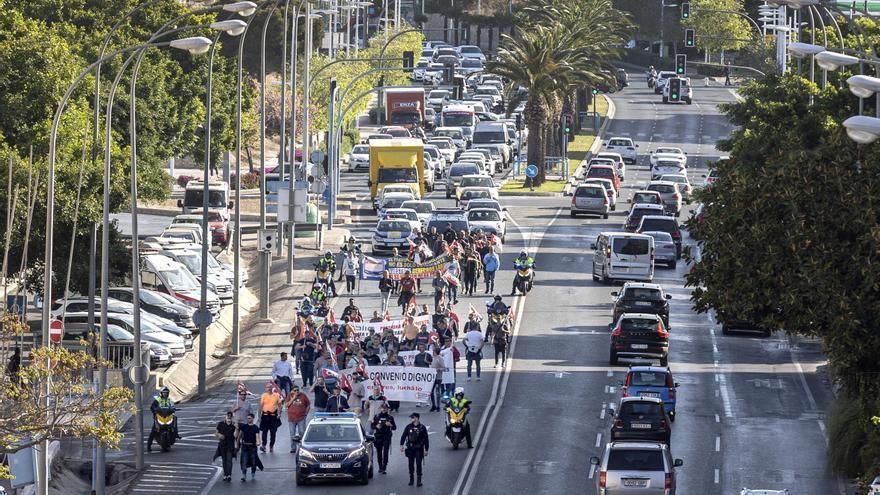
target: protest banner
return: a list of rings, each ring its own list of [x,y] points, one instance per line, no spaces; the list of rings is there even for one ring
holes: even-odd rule
[[[361,265],[360,280],[380,280],[385,269],[385,260],[380,259],[368,256],[364,256]]]
[[[437,370],[430,368],[420,368],[409,366],[376,366],[366,365],[365,370],[368,380],[374,383],[380,382],[384,390],[384,394],[389,401],[414,402],[429,402]],[[342,372],[349,378],[355,373],[355,369],[347,369]]]
[[[377,334],[381,336],[386,329],[391,329],[395,338],[400,339],[403,335],[403,328],[405,324],[403,319],[395,319],[393,320],[385,320],[378,322],[350,322],[347,324],[354,328],[354,332],[358,341],[362,340],[368,337],[371,329]],[[413,323],[420,329],[422,325],[426,325],[428,332],[433,332],[433,319],[431,315],[422,315],[413,317]],[[315,319],[318,327],[323,323],[324,319],[319,317]]]
[[[386,259],[385,266],[390,273],[390,277],[397,280],[401,279],[406,271],[410,272],[411,277],[419,279],[433,278],[438,273],[444,269],[446,264],[450,262],[449,254],[445,253],[420,263],[416,263],[406,258],[401,257]]]

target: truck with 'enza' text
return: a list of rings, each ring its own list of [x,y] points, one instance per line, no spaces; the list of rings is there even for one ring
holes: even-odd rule
[[[386,122],[390,125],[395,125],[402,126],[408,129],[415,127],[424,127],[425,121],[425,93],[424,88],[402,87],[398,88],[390,88],[384,91],[385,99],[384,106],[386,114]]]
[[[371,199],[374,200],[380,196],[384,187],[390,185],[406,185],[411,189],[414,197],[418,199],[424,197],[425,193],[424,168],[424,144],[420,139],[412,138],[398,138],[394,139],[374,140],[370,145],[370,176],[368,184],[371,192]]]

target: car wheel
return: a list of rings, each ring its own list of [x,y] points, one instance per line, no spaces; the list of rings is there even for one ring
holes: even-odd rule
[[[303,477],[301,477],[297,475],[296,477],[295,475],[296,480],[295,481],[297,486],[302,486],[306,485],[307,481],[307,479]]]
[[[660,358],[660,365],[663,366],[668,366],[668,355],[664,355],[664,356]]]
[[[374,476],[374,469],[373,464],[374,463],[370,462],[368,474],[368,476],[371,480]]]
[[[571,212],[570,213],[571,218],[574,218],[578,215],[573,211]]]
[[[726,324],[722,324],[722,334],[724,335],[728,335],[731,333],[730,329]]]
[[[609,356],[609,364],[613,366],[619,365],[618,364],[618,359],[617,355],[615,351],[611,350]]]
[[[609,218],[609,214],[608,213],[604,213],[602,216],[603,219],[607,219]]]
[[[675,270],[677,265],[677,262],[675,261],[671,261],[673,262],[670,262],[668,266],[669,266],[670,269]]]
[[[358,484],[363,485],[368,485],[369,481],[369,474],[368,470],[365,470],[363,474],[358,480]]]

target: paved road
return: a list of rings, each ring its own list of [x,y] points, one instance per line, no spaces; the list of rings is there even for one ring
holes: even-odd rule
[[[482,382],[465,382],[460,366],[458,383],[465,385],[476,406],[472,418],[477,449],[452,451],[440,434],[433,434],[425,486],[420,490],[406,486],[405,459],[393,450],[388,476],[379,475],[365,488],[336,483],[318,484],[298,489],[312,493],[360,493],[501,494],[513,488],[522,493],[594,493],[595,475],[587,461],[607,439],[610,422],[609,405],[617,402],[625,367],[608,367],[607,350],[612,288],[593,282],[588,274],[593,253],[587,248],[601,230],[618,230],[624,218],[621,210],[604,219],[568,218],[568,198],[505,198],[509,212],[509,234],[502,261],[506,268],[521,247],[537,253],[538,283],[530,295],[516,298],[517,324],[512,358],[506,370],[494,369],[487,358]],[[672,296],[670,365],[681,387],[672,448],[675,456],[683,459],[678,490],[682,494],[733,493],[742,486],[791,489],[793,493],[824,495],[838,493],[837,481],[826,473],[822,416],[830,397],[821,367],[824,361],[818,342],[784,337],[722,336],[710,316],[693,313],[683,279],[687,266],[681,263],[677,270],[658,268],[655,278]],[[643,153],[660,144],[680,145],[688,152],[691,181],[700,183],[705,159],[718,157],[713,142],[728,135],[730,127],[714,106],[734,99],[727,89],[695,87],[695,103],[690,106],[665,106],[643,86],[641,75],[632,74],[633,87],[613,97],[618,110],[610,134],[634,137]],[[186,405],[180,416],[184,439],[168,454],[150,454],[147,460],[161,471],[155,473],[158,492],[240,494],[244,488],[259,495],[293,490],[293,467],[285,425],[280,430],[276,453],[261,456],[268,469],[252,484],[213,482],[206,467],[214,450],[211,432],[231,396],[229,390],[219,390],[203,402]],[[176,463],[196,464],[202,482],[174,491],[175,481],[186,475],[171,467]],[[646,157],[628,170],[624,199],[648,178]],[[374,283],[365,284],[356,300],[366,315],[380,306]],[[343,174],[343,191],[365,195],[365,173]],[[465,315],[468,302],[482,310],[483,295],[462,299],[457,310]],[[439,412],[423,415],[433,433],[443,427]],[[355,235],[367,240],[370,221],[350,226]],[[512,277],[509,269],[500,275],[497,288],[507,293]],[[430,195],[437,205],[451,205],[441,190]],[[400,425],[411,408],[404,406],[397,418]],[[260,382],[249,382],[250,389],[259,390]]]

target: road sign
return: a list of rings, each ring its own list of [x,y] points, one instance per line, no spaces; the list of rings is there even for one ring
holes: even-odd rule
[[[311,158],[311,162],[315,164],[322,164],[325,156],[325,153],[321,150],[313,150],[310,156]]]
[[[143,364],[140,366],[131,366],[128,370],[128,376],[131,382],[135,384],[145,384],[149,376],[149,367]]]
[[[525,173],[527,177],[533,178],[537,176],[539,171],[537,166],[532,164],[526,167]]]
[[[258,229],[258,251],[271,251],[275,248],[276,244],[275,244],[277,233],[277,229]]]
[[[6,302],[6,309],[8,313],[17,314],[21,314],[21,321],[25,321],[26,317],[27,303],[27,299],[26,295],[7,295]]]
[[[49,330],[49,334],[51,342],[56,343],[60,343],[62,339],[63,335],[63,323],[59,320],[53,318],[50,322]]]
[[[194,324],[200,327],[204,323],[205,327],[209,326],[213,321],[213,316],[210,311],[206,310],[205,309],[204,314],[201,310],[197,310],[192,317]]]

